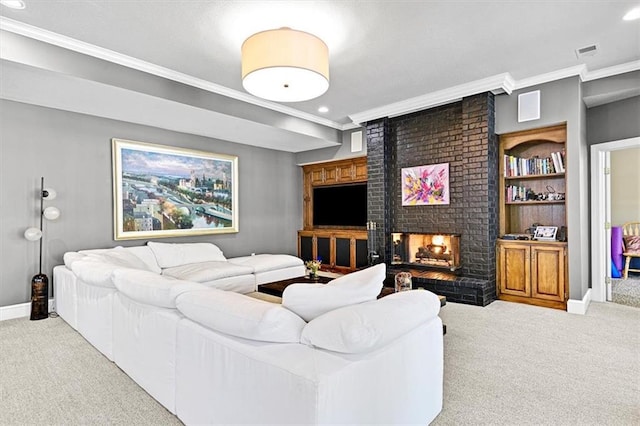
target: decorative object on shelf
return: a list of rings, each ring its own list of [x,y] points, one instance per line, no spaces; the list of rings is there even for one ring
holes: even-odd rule
[[[43,219],[54,220],[59,219],[60,211],[58,208],[51,206],[44,208],[44,200],[49,201],[55,199],[57,195],[55,190],[48,188],[44,189],[44,177],[41,177],[40,200],[40,224],[39,228],[32,227],[27,229],[24,233],[24,237],[30,241],[39,241],[39,273],[32,277],[31,288],[31,309],[30,320],[40,320],[48,317],[48,279],[47,275],[42,273],[43,233]]]
[[[556,235],[558,227],[553,226],[538,226],[535,231],[533,240],[544,241],[556,241]]]
[[[412,288],[412,274],[409,272],[400,272],[395,275],[395,291],[397,292],[411,290]]]
[[[326,92],[329,86],[329,58],[328,47],[321,39],[309,33],[284,27],[260,32],[253,35],[246,39],[241,48],[242,62],[242,80],[245,90],[255,96],[265,99],[278,102],[296,102],[308,100],[315,98]]]
[[[447,205],[450,203],[449,198],[449,163],[436,164],[407,168],[403,168],[401,172],[402,180],[402,206],[421,205]]]
[[[117,139],[112,139],[114,197],[114,240],[183,236],[189,236],[238,232],[238,157],[207,152]]]
[[[305,264],[306,267],[309,271],[309,278],[312,279],[317,279],[318,275],[318,270],[319,270],[321,266],[322,260],[318,258],[319,259],[307,261]]]

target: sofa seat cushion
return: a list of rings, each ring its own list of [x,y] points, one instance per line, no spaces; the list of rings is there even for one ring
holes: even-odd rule
[[[205,290],[188,292],[181,295],[177,298],[177,309],[189,319],[213,330],[238,337],[260,341],[287,343],[298,343],[303,329],[306,323],[299,316],[277,304],[260,300],[236,293],[209,288]]]
[[[304,265],[303,261],[299,258],[291,255],[281,254],[257,254],[259,255],[246,256],[227,259],[229,262],[238,265],[247,266],[253,268],[253,273],[260,273],[275,270]]]
[[[335,279],[326,284],[292,284],[286,287],[282,296],[282,305],[299,315],[307,322],[327,312],[341,307],[369,301],[376,299],[383,287],[383,282],[386,277],[386,269],[385,264],[380,264]]]
[[[227,261],[222,252],[216,245],[209,243],[160,243],[150,241],[147,244],[154,254],[157,262],[160,267],[164,269],[189,264],[213,261]]]
[[[251,275],[253,271],[250,267],[235,265],[225,261],[209,261],[199,263],[189,264],[163,269],[163,275],[183,280],[198,282],[200,283],[213,281],[219,279],[244,275]]]
[[[153,272],[128,269],[119,269],[114,271],[112,276],[115,287],[122,293],[131,299],[140,303],[159,307],[176,309],[176,298],[183,293],[190,291],[206,289],[207,287],[201,284],[162,276]]]
[[[396,293],[373,301],[334,310],[318,317],[307,324],[302,332],[301,343],[320,348],[342,353],[360,353],[369,352],[380,348],[409,332],[421,324],[430,320],[438,315],[440,308],[439,298],[434,294],[426,290],[415,290]]]

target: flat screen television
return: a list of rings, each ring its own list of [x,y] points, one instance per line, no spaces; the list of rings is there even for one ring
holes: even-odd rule
[[[326,226],[365,227],[367,219],[367,183],[356,184],[333,186],[314,187],[313,192],[313,226]]]

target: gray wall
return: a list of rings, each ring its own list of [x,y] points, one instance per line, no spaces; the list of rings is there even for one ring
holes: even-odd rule
[[[496,97],[496,133],[500,134],[548,126],[565,122],[567,123],[567,139],[566,150],[567,154],[566,197],[569,267],[569,299],[582,300],[590,285],[589,246],[588,190],[588,154],[586,140],[585,108],[581,96],[581,84],[578,77],[573,77],[515,91],[510,95],[501,95]],[[518,123],[517,117],[518,105],[518,94],[535,90],[541,90],[541,117],[537,120]]]
[[[301,152],[296,154],[296,163],[300,165],[337,160],[358,157],[362,157],[367,155],[366,129],[362,128],[343,131],[342,138],[342,144],[338,146],[315,150]],[[362,131],[362,150],[355,152],[351,152],[351,133]]]
[[[587,138],[589,145],[594,144],[636,137],[640,136],[640,96],[636,96],[631,98],[591,108],[587,110]]]
[[[264,149],[122,122],[8,101],[0,101],[0,209],[3,213],[0,228],[0,307],[30,301],[30,279],[38,270],[38,243],[25,240],[22,234],[27,227],[38,226],[40,176],[45,176],[45,185],[56,189],[59,197],[46,205],[54,205],[61,210],[61,217],[55,222],[45,222],[43,270],[52,280],[51,269],[61,263],[64,252],[82,249],[145,244],[145,240],[113,241],[113,227],[111,141],[114,137],[239,156],[239,233],[188,238],[164,238],[164,242],[203,241],[216,243],[228,257],[247,254],[252,252],[297,254],[296,232],[302,225],[301,169],[296,166],[294,154]]]

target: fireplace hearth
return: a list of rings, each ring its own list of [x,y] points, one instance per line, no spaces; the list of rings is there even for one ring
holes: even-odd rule
[[[393,257],[391,263],[393,265],[406,265],[412,267],[423,267],[448,269],[454,271],[460,268],[460,235],[456,234],[449,234],[437,233],[433,234],[415,233],[396,233],[391,233],[391,240],[393,243]]]

